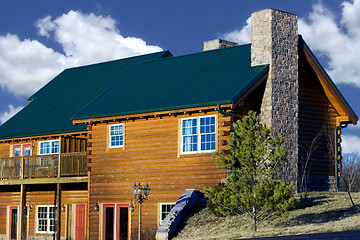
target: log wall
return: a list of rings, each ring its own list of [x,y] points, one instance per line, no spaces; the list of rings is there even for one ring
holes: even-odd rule
[[[205,115],[203,112],[190,115],[173,116],[144,120],[124,121],[124,149],[108,149],[108,124],[104,123],[93,125],[90,129],[88,142],[89,164],[91,170],[90,179],[90,206],[98,202],[100,206],[107,203],[116,203],[129,204],[133,197],[131,189],[135,182],[148,183],[151,189],[149,197],[143,204],[142,222],[144,231],[153,236],[155,230],[159,222],[159,204],[176,202],[185,189],[194,188],[202,191],[204,187],[213,186],[226,176],[225,171],[217,168],[216,162],[211,153],[203,153],[187,155],[179,155],[180,118]],[[218,128],[217,133],[217,150],[226,148],[225,144],[230,132],[231,125],[229,116],[218,115],[216,111],[206,113],[209,115],[216,115]],[[90,239],[99,239],[100,231],[101,210],[95,211],[91,206],[89,220],[90,226]],[[134,212],[130,213],[132,234],[136,235],[138,220],[138,204],[136,203]]]
[[[311,189],[306,190],[329,190],[330,184],[329,176],[334,176],[334,153],[333,136],[336,123],[336,119],[339,115],[328,99],[314,71],[306,60],[304,54],[300,50],[299,73],[299,146],[299,157],[298,164],[300,178],[303,174],[309,176],[308,183],[312,185]],[[326,184],[326,178],[328,182]]]

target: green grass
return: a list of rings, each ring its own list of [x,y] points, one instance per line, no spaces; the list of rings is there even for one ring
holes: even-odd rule
[[[353,208],[347,193],[312,192],[308,194],[306,199],[299,200],[296,209],[290,211],[284,216],[272,219],[259,225],[257,233],[251,232],[250,218],[246,215],[227,217],[219,217],[214,215],[206,208],[197,209],[196,213],[189,217],[181,228],[180,232],[174,239],[178,240],[189,239],[223,239],[246,238],[272,236],[302,234],[326,232],[360,229],[360,193],[352,193],[353,200],[357,206]]]

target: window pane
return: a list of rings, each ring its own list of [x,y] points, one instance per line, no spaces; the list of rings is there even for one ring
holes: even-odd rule
[[[30,146],[26,146],[25,148],[24,146],[24,156],[30,156],[31,151],[31,147]]]
[[[210,151],[215,150],[215,145],[216,147],[215,140],[215,116],[211,116],[209,117],[204,117],[200,118],[200,142],[201,140],[200,149],[202,151]]]
[[[57,207],[52,206],[50,207],[49,208],[49,231],[53,232],[56,231],[56,223]]]
[[[49,150],[50,142],[48,141],[42,141],[44,142],[40,142],[40,154],[49,154],[49,152],[50,148]]]
[[[116,147],[123,146],[123,126],[122,124],[120,125],[110,125],[110,133],[109,131],[110,139],[110,147]]]
[[[160,220],[161,221],[165,219],[168,214],[175,205],[176,204],[161,204]]]
[[[18,147],[14,147],[14,155],[13,153],[14,157],[22,156],[21,155],[21,147],[20,146]]]
[[[183,142],[182,151],[185,152],[192,152],[197,151],[197,120],[196,118],[193,118],[189,119],[182,119],[182,128]]]
[[[55,141],[51,141],[51,152],[52,154],[56,154],[59,153],[59,140],[53,140]]]
[[[47,231],[47,207],[41,206],[40,208],[40,205],[37,209],[38,229],[37,227],[38,231]]]

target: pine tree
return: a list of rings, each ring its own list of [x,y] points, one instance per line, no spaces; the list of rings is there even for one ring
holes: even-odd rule
[[[226,154],[223,152],[216,152],[213,156],[218,158],[219,168],[226,168],[229,174],[227,181],[220,183],[213,188],[205,189],[206,195],[208,199],[208,207],[215,213],[224,216],[247,213],[252,218],[252,230],[256,232],[258,224],[272,216],[283,213],[292,207],[295,202],[293,195],[293,188],[291,184],[286,184],[280,180],[276,180],[275,178],[286,158],[286,150],[284,146],[282,138],[276,137],[271,135],[271,131],[265,125],[260,123],[260,117],[253,111],[249,111],[248,115],[234,124],[234,129],[230,136],[228,143],[230,154]]]

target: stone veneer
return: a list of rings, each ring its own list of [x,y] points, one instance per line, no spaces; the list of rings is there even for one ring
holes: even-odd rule
[[[216,49],[229,47],[238,45],[239,44],[228,41],[219,39],[215,39],[210,41],[204,42],[203,49],[203,51],[213,50]]]
[[[283,137],[288,151],[288,160],[283,169],[282,178],[286,181],[292,181],[296,182],[298,171],[298,92],[299,88],[298,79],[298,44],[297,17],[296,15],[272,9],[268,9],[251,14],[252,25],[251,66],[269,64],[269,73],[262,102],[260,116],[263,122],[272,129],[273,134]]]

